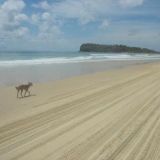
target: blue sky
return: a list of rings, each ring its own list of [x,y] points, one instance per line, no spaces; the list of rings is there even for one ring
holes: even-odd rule
[[[79,47],[82,43],[89,42],[107,44],[123,44],[133,46],[145,47],[157,50],[160,50],[160,1],[158,0],[33,0],[0,0],[0,50],[46,50],[63,51],[65,50],[70,51],[79,50]]]

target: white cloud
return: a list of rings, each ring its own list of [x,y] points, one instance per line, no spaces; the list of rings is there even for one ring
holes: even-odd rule
[[[15,36],[19,37],[23,37],[27,35],[29,33],[29,29],[26,27],[19,27],[15,32]]]
[[[25,2],[24,4],[23,0],[6,0],[0,7],[0,28],[1,32],[6,32],[11,33],[17,31],[22,27],[21,24],[22,22],[27,20],[28,19],[27,14],[26,16],[23,12],[23,10],[25,6]]]
[[[25,7],[25,2],[24,4],[23,0],[6,0],[3,4],[2,3],[1,10],[4,10],[9,12],[12,11],[17,11],[15,12],[20,11]]]
[[[51,19],[51,16],[49,12],[44,12],[42,15],[42,19],[44,20],[48,20],[47,21]]]
[[[28,19],[27,15],[23,14],[18,14],[16,15],[15,16],[15,21],[21,22],[22,21],[27,21]]]
[[[65,0],[54,3],[48,3],[47,1],[43,1],[37,4],[32,5],[37,8],[40,8],[46,10],[51,13],[53,17],[61,19],[73,19],[77,20],[80,24],[84,25],[91,22],[98,21],[96,20],[100,17],[106,16],[109,12],[110,13],[114,11],[116,12],[117,8],[126,7],[135,7],[139,5],[142,5],[144,0]]]
[[[26,6],[26,5],[23,0],[7,0],[5,1],[0,6],[0,39],[2,39],[1,47],[0,48],[14,49],[23,47],[26,43],[26,41],[28,41],[29,34],[30,32],[26,25],[23,22],[29,23],[29,19],[28,16],[24,13],[24,9]]]
[[[104,29],[108,28],[109,24],[109,21],[105,19],[105,21],[104,19],[99,27],[100,29]]]
[[[31,23],[36,24],[38,24],[40,21],[40,15],[38,14],[32,14],[31,19]]]
[[[91,12],[92,7],[87,4],[86,2],[80,1],[69,0],[62,3],[59,3],[55,5],[53,5],[53,13],[57,15],[58,17],[62,17],[70,19],[76,19],[82,24],[87,24],[89,22],[94,21],[95,18],[94,13],[95,12]]]
[[[31,5],[36,8],[47,9],[51,8],[50,7],[50,6],[47,1],[42,1],[39,3]]]
[[[120,2],[121,6],[126,7],[135,7],[143,4],[144,0],[120,0]]]
[[[59,38],[59,35],[60,37],[62,33],[57,22],[54,18],[55,17],[52,17],[50,13],[45,11],[46,12],[35,14],[33,14],[31,18],[32,22],[32,24],[36,26],[37,28],[37,33],[36,37],[34,37],[37,42],[36,38],[37,39],[39,39],[43,41],[43,40],[48,41],[53,41],[55,39]]]
[[[128,32],[128,36],[131,37],[137,36],[138,34],[142,32],[140,29],[132,28],[134,29],[130,29]]]
[[[107,10],[111,10],[110,9],[111,0],[64,0],[66,1],[62,1],[55,3],[48,4],[47,1],[41,2],[38,4],[34,4],[34,7],[37,7],[46,10],[51,13],[53,17],[61,19],[74,19],[78,21],[79,23],[83,25],[88,23],[91,22],[96,21],[96,18],[99,17],[100,14],[106,13]]]

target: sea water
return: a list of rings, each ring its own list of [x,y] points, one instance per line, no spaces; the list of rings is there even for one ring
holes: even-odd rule
[[[33,51],[25,51],[23,52],[17,51],[13,52],[0,52],[0,67],[21,66],[28,65],[32,65],[51,64],[55,64],[70,63],[89,62],[105,61],[120,60],[149,60],[160,59],[160,55],[156,54],[142,54],[138,53],[134,54],[120,53],[97,53],[89,52],[91,53],[83,52],[49,52],[45,51],[41,52]]]

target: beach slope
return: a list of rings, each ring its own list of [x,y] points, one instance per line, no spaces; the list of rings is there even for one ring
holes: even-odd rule
[[[16,99],[16,91],[14,87],[6,87],[0,88],[0,160],[114,160],[160,160],[160,143],[159,139],[160,135],[160,63],[153,63],[151,64],[139,65],[126,68],[72,78],[65,80],[43,84],[35,84],[31,90],[32,96],[21,99]]]

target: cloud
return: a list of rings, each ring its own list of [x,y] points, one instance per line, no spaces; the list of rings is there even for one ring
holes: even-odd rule
[[[37,8],[45,9],[45,10],[50,8],[50,6],[47,1],[42,1],[36,4],[33,4],[32,7]]]
[[[22,13],[20,14],[15,15],[15,21],[19,22],[26,21],[28,20],[28,16]]]
[[[88,24],[88,23],[96,21],[96,18],[100,16],[100,14],[102,14],[109,10],[109,4],[111,4],[111,0],[67,0],[58,2],[54,3],[50,3],[49,5],[47,1],[46,1],[35,4],[32,6],[36,7],[49,11],[52,15],[53,17],[61,19],[72,19],[76,20],[82,25]]]
[[[7,0],[2,4],[1,9],[1,10],[5,10],[7,13],[7,11],[9,12],[12,11],[16,11],[14,12],[21,11],[25,6],[25,2],[24,4],[23,0]]]
[[[8,0],[4,1],[0,6],[0,38],[1,40],[0,49],[8,49],[10,50],[19,48],[23,48],[24,45],[28,43],[25,43],[30,40],[28,40],[30,32],[30,31],[26,24],[29,23],[29,17],[25,14],[24,10],[26,6],[26,5],[23,0]]]
[[[144,0],[63,0],[63,1],[48,3],[47,1],[43,1],[37,4],[34,4],[33,7],[39,8],[45,10],[46,10],[51,13],[53,17],[61,19],[73,19],[78,21],[81,25],[85,25],[91,22],[94,22],[98,20],[96,19],[103,17],[112,12],[117,10],[119,7],[119,9],[122,7],[135,7],[141,5],[142,5]]]
[[[61,31],[58,25],[56,20],[52,16],[49,12],[45,11],[45,12],[34,14],[32,15],[31,20],[32,24],[36,26],[38,31],[37,33],[37,37],[39,38],[46,39],[50,40],[54,38],[57,38],[57,36],[61,35],[62,32]]]
[[[38,25],[40,22],[40,15],[38,14],[32,14],[31,19],[31,23],[35,25]]]
[[[121,0],[119,1],[121,5],[121,6],[126,7],[134,7],[139,6],[143,4],[144,0]]]
[[[1,32],[7,32],[9,33],[18,31],[22,29],[21,23],[28,20],[28,16],[27,15],[23,13],[23,10],[25,6],[25,3],[21,0],[6,0],[0,7],[0,28]]]
[[[73,19],[78,20],[80,24],[86,24],[95,20],[95,12],[91,9],[94,9],[91,7],[95,4],[94,3],[90,3],[90,2],[91,1],[87,0],[84,2],[82,0],[78,1],[71,0],[67,0],[67,1],[61,3],[57,3],[57,4],[52,6],[53,10],[53,14],[58,15],[56,16],[61,18],[61,17],[69,19]]]
[[[128,32],[128,36],[130,37],[137,36],[140,32],[141,34],[141,30],[139,29],[132,28],[134,29],[130,29]]]
[[[105,21],[104,19],[99,27],[100,29],[104,29],[108,28],[109,24],[109,21],[105,19]]]
[[[15,31],[15,36],[18,37],[22,37],[26,36],[29,32],[29,29],[26,27],[20,27],[16,30]]]

